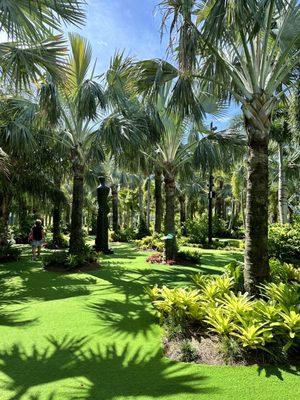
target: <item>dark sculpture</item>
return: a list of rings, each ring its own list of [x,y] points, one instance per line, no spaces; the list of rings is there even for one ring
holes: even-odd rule
[[[107,199],[110,191],[110,189],[105,183],[105,177],[99,176],[100,184],[97,189],[98,212],[97,221],[97,226],[95,246],[96,251],[100,251],[106,254],[111,254],[114,252],[109,249],[108,244],[108,218],[109,208]]]

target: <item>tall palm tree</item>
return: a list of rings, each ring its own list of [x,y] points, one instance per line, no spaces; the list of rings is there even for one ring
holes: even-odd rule
[[[293,84],[291,73],[299,62],[300,17],[299,4],[294,0],[289,1],[279,0],[255,1],[234,0],[229,2],[225,0],[210,0],[203,2],[195,0],[183,0],[176,2],[169,0],[164,0],[160,3],[164,11],[164,21],[172,16],[170,25],[173,45],[178,62],[178,69],[166,62],[151,60],[140,64],[143,77],[140,84],[143,89],[148,91],[171,79],[177,79],[169,106],[174,109],[180,109],[184,116],[193,114],[196,119],[200,118],[201,110],[195,94],[199,87],[208,92],[212,91],[224,100],[235,99],[242,107],[248,139],[249,152],[248,161],[246,228],[245,263],[244,275],[246,291],[255,293],[259,284],[269,276],[268,251],[268,145],[272,114],[278,97]]]
[[[42,84],[40,91],[40,103],[46,122],[59,123],[61,135],[59,139],[69,150],[70,158],[73,174],[73,189],[71,217],[70,250],[71,254],[79,254],[83,251],[84,244],[82,228],[83,214],[83,208],[84,178],[87,161],[95,157],[100,159],[102,149],[98,140],[98,131],[94,122],[97,116],[97,107],[105,107],[104,93],[100,84],[94,79],[92,61],[92,52],[90,44],[83,38],[76,34],[70,34],[71,53],[68,62],[68,67],[64,81],[57,87],[50,81]]]

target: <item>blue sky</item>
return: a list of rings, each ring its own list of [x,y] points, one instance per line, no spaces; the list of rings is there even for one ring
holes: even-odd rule
[[[168,39],[167,33],[161,43],[160,32],[161,13],[154,7],[158,4],[158,0],[87,0],[86,13],[87,16],[86,25],[80,29],[71,28],[71,30],[79,31],[84,36],[91,42],[93,49],[93,54],[97,61],[97,72],[103,72],[107,69],[110,59],[116,50],[125,50],[125,53],[140,59],[144,59],[160,57],[166,58],[166,52]],[[219,129],[225,128],[228,124],[232,115],[239,112],[238,107],[231,107],[227,114],[218,119],[208,116],[208,123],[212,120]]]
[[[109,64],[109,60],[116,50],[126,50],[126,53],[141,59],[159,57],[164,57],[166,52],[167,43],[167,36],[161,44],[160,37],[160,13],[155,11],[155,7],[159,0],[88,0],[86,8],[87,19],[86,24],[80,31],[84,36],[88,38],[93,47],[93,53],[97,60],[98,71],[104,72]]]

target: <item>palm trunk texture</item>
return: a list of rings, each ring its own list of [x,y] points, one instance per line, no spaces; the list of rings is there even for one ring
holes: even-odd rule
[[[76,160],[73,164],[73,198],[71,214],[70,242],[70,254],[82,254],[84,246],[83,231],[82,232],[83,216],[83,207],[84,177],[84,165],[83,165]]]
[[[279,154],[279,165],[278,192],[278,202],[279,216],[279,220],[281,224],[286,224],[288,219],[288,210],[287,191],[287,187],[284,166],[283,153],[283,149],[281,144],[279,142],[278,156]]]
[[[268,249],[268,149],[270,122],[270,118],[260,114],[260,119],[246,119],[246,127],[248,135],[248,172],[247,187],[246,210],[246,231],[245,254],[244,283],[245,290],[251,294],[256,294],[258,291],[258,285],[268,278],[269,274]],[[261,112],[263,114],[263,107]]]
[[[165,256],[166,260],[173,260],[176,258],[177,254],[176,234],[175,229],[175,175],[171,172],[165,171],[164,175],[165,189],[165,236],[170,235],[171,238],[165,240]]]

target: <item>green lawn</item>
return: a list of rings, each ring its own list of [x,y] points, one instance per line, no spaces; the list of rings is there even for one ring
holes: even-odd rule
[[[152,309],[144,295],[143,286],[151,284],[185,285],[189,280],[189,275],[197,270],[216,273],[221,271],[223,265],[233,258],[242,259],[241,253],[203,250],[202,266],[198,268],[159,265],[153,266],[145,263],[146,253],[136,251],[130,245],[117,245],[113,256],[103,258],[99,270],[88,273],[68,275],[60,275],[43,271],[40,262],[31,262],[27,252],[20,262],[0,266],[0,294],[3,306],[0,313],[0,361],[1,365],[0,386],[0,400],[108,400],[112,399],[227,400],[260,400],[295,400],[300,395],[296,371],[285,368],[234,367],[197,365],[172,362],[163,357],[161,350],[161,331],[156,322]]]

